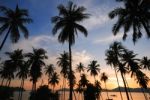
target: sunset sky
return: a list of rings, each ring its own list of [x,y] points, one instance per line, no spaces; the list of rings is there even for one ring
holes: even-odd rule
[[[108,13],[115,8],[118,7],[122,6],[122,4],[117,2],[114,0],[73,0],[75,4],[82,6],[83,6],[87,9],[87,13],[91,14],[90,18],[81,23],[83,25],[87,28],[88,32],[88,36],[87,38],[82,35],[82,34],[77,36],[75,45],[72,46],[73,56],[73,70],[79,62],[81,62],[86,66],[88,65],[91,60],[97,60],[100,65],[100,69],[101,69],[100,73],[105,72],[109,77],[108,84],[108,88],[111,89],[117,87],[116,79],[114,73],[114,71],[110,66],[106,65],[105,58],[106,58],[105,53],[106,49],[108,49],[110,44],[114,41],[120,41],[127,48],[131,50],[135,50],[133,51],[138,54],[137,58],[143,58],[141,57],[146,56],[150,57],[150,38],[149,41],[145,35],[134,45],[132,41],[131,34],[133,32],[129,32],[130,35],[128,36],[126,41],[122,41],[122,31],[119,32],[117,36],[113,36],[112,32],[111,32],[113,24],[116,22],[116,19],[112,20],[111,21],[108,17]],[[7,42],[4,46],[3,50],[0,53],[0,57],[1,57],[5,59],[7,58],[2,54],[6,51],[11,51],[15,49],[19,48],[24,50],[24,52],[28,52],[32,50],[32,47],[37,48],[44,48],[47,52],[48,57],[49,55],[49,59],[45,61],[47,64],[54,63],[59,73],[59,69],[56,64],[56,59],[59,55],[61,53],[64,51],[68,51],[68,45],[67,43],[63,44],[58,43],[57,38],[57,36],[53,36],[51,31],[53,26],[53,24],[51,24],[51,17],[54,16],[58,15],[57,5],[62,4],[67,4],[68,0],[18,0],[19,2],[19,7],[21,8],[25,8],[29,10],[30,17],[32,18],[34,22],[32,24],[28,25],[28,27],[30,34],[30,35],[27,41],[23,38],[21,38],[17,44],[12,44],[10,43],[10,39],[8,38]],[[15,8],[16,4],[17,4],[17,0],[0,0],[0,5],[7,6],[5,7]],[[129,84],[130,87],[138,87],[135,80],[130,78],[130,76],[127,76],[127,80]],[[25,85],[26,89],[31,89],[31,83],[28,78]],[[12,82],[13,86],[19,86],[21,82],[16,79]],[[94,77],[90,77],[90,73],[87,73],[88,79],[90,79],[90,81],[94,81]],[[42,80],[43,79],[45,84],[47,84],[47,77],[42,76]],[[119,79],[121,87],[123,84],[121,77]],[[150,73],[147,71],[143,71],[149,76],[150,76]],[[41,84],[41,79],[39,79],[38,84]],[[79,77],[79,74],[76,74],[77,77]],[[0,43],[2,40],[2,38],[0,38]],[[60,85],[56,87],[59,88]],[[96,78],[99,79],[99,76]],[[145,33],[145,31],[142,32]],[[102,86],[103,88],[103,83]]]

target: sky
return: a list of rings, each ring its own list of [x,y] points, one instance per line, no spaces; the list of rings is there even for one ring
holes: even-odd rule
[[[145,35],[140,39],[139,39],[135,45],[132,41],[131,35],[132,31],[130,31],[126,41],[122,41],[122,31],[121,31],[117,34],[119,35],[113,36],[112,31],[112,27],[113,25],[116,21],[116,19],[112,20],[108,18],[108,13],[114,9],[114,8],[123,6],[123,4],[119,3],[114,0],[73,0],[73,2],[79,6],[83,6],[87,9],[86,12],[90,14],[90,18],[80,23],[87,28],[88,32],[88,36],[84,38],[84,35],[80,34],[76,37],[76,40],[75,45],[72,46],[73,56],[73,69],[75,69],[76,65],[80,62],[81,62],[86,66],[93,60],[97,60],[100,65],[100,69],[101,69],[100,73],[104,72],[108,75],[109,79],[107,83],[108,84],[108,88],[111,89],[117,87],[117,85],[113,69],[108,65],[106,65],[105,58],[106,58],[105,53],[106,49],[108,49],[110,44],[114,42],[115,41],[120,41],[127,48],[131,50],[135,50],[133,51],[138,54],[137,58],[143,58],[141,57],[146,56],[150,57],[150,55],[149,51],[150,47],[149,42],[150,42]],[[18,43],[17,44],[13,44],[11,43],[9,38],[8,38],[6,43],[3,48],[4,49],[0,52],[0,56],[3,58],[7,58],[3,55],[5,51],[11,51],[19,48],[24,50],[24,52],[31,52],[33,47],[36,48],[44,48],[47,52],[48,57],[49,55],[49,59],[45,61],[48,64],[52,63],[56,66],[58,73],[60,70],[56,64],[56,59],[59,55],[59,54],[64,52],[62,51],[68,51],[68,43],[60,44],[57,40],[57,36],[53,36],[52,33],[53,24],[51,22],[51,17],[58,15],[57,5],[62,4],[66,5],[69,0],[0,0],[0,5],[6,6],[14,9],[18,1],[19,8],[23,8],[28,9],[30,17],[33,19],[33,23],[28,25],[27,26],[30,33],[28,40],[27,40],[22,37],[20,39]],[[132,80],[128,74],[126,77],[130,87],[138,87],[138,86],[133,78]],[[25,87],[27,89],[31,89],[31,83],[28,78],[26,82]],[[20,84],[20,81],[16,78],[12,83],[13,86]],[[94,77],[90,77],[90,73],[87,73],[87,77],[92,81],[94,81]],[[42,79],[44,80],[44,84],[47,84],[47,77],[43,75]],[[123,86],[123,83],[121,77],[119,77],[120,85]],[[148,71],[144,71],[148,76],[150,75]],[[41,79],[39,79],[38,84],[39,86],[41,83]],[[79,73],[76,73],[76,76],[79,77]],[[2,38],[0,38],[0,43],[2,40]],[[143,31],[143,34],[145,34],[145,31]],[[99,79],[99,76],[95,78]],[[102,87],[104,86],[102,83]],[[56,87],[59,88],[59,86]]]

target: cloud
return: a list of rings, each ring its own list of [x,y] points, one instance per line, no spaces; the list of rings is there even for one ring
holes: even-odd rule
[[[99,38],[94,41],[95,44],[106,43],[110,43],[117,40],[121,40],[122,38],[122,34],[119,34],[115,36],[114,35],[106,36],[108,37]]]
[[[82,3],[79,5],[85,6],[83,7],[87,8],[87,12],[90,14],[91,14],[88,20],[87,18],[83,23],[84,26],[89,30],[94,30],[100,28],[110,21],[109,16],[108,18],[108,13],[113,9],[116,7],[116,3],[114,2],[110,2],[110,0],[106,0],[96,1],[95,2],[92,0],[85,0],[79,3]]]
[[[81,52],[77,51],[73,53],[73,67],[77,67],[75,66],[80,63],[80,62],[84,64],[85,65],[87,65],[92,58],[92,55],[87,52],[86,50],[82,50]]]
[[[23,39],[16,44],[11,45],[11,47],[14,51],[14,49],[19,49],[17,48],[22,49],[25,51],[31,51],[33,47],[36,48],[41,48],[41,47],[45,49],[47,49],[49,45],[53,43],[57,43],[56,40],[57,42],[56,38],[49,35],[39,35],[37,36],[33,36],[28,39]]]

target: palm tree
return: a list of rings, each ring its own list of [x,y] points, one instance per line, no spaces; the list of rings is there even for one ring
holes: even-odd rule
[[[96,96],[97,94],[97,100],[99,100],[99,96],[101,96],[102,100],[103,100],[101,93],[101,89],[102,90],[100,81],[96,80],[95,82],[96,92],[97,90]]]
[[[84,88],[85,87],[86,87],[89,82],[89,81],[86,76],[87,75],[83,74],[80,76],[81,78],[79,81],[79,85]]]
[[[21,67],[24,60],[23,50],[22,49],[18,49],[16,50],[15,50],[11,52],[5,52],[5,53],[9,58],[10,59],[5,61],[5,62],[13,64],[12,65],[11,67],[14,67],[12,68],[12,72],[18,71],[16,70],[20,67]]]
[[[4,80],[7,79],[8,73],[9,75],[8,69],[5,65],[4,67],[4,63],[2,63],[0,71],[0,75],[2,79],[1,86],[3,86]]]
[[[4,76],[5,73],[5,77],[7,80],[5,86],[8,86],[9,87],[11,83],[11,80],[14,79],[15,75],[14,74],[14,68],[12,67],[13,65],[13,63],[6,61],[4,63],[4,67],[2,71]]]
[[[149,18],[149,12],[150,14],[149,9],[150,9],[148,5],[150,4],[150,3],[145,3],[146,0],[122,0],[120,1],[124,1],[124,7],[120,7],[113,10],[109,13],[109,17],[112,19],[116,17],[118,17],[118,19],[116,23],[114,25],[112,29],[114,35],[118,35],[117,34],[122,27],[124,29],[124,33],[123,38],[125,40],[127,36],[127,32],[129,32],[132,27],[133,34],[132,35],[134,44],[139,38],[141,38],[143,33],[141,32],[142,28],[145,29],[148,38],[150,37],[150,33],[149,26],[150,25],[149,20],[150,16]]]
[[[150,59],[147,58],[149,57],[144,56],[146,57],[143,57],[140,61],[140,65],[142,68],[150,70]]]
[[[60,72],[63,76],[63,81],[64,95],[64,100],[65,100],[65,94],[66,80],[67,76],[68,78],[69,70],[69,54],[68,53],[64,51],[64,53],[59,55],[61,56],[56,59],[58,59],[57,63],[60,68],[61,66],[61,71]]]
[[[78,86],[77,91],[78,89],[80,94],[81,92],[81,97],[83,100],[82,94],[84,90],[84,89],[87,85],[89,82],[89,80],[88,80],[86,75],[85,74],[81,74],[83,75],[80,75],[80,79],[78,83]]]
[[[25,62],[23,62],[22,66],[19,67],[19,70],[17,74],[15,75],[18,76],[19,79],[21,79],[20,92],[19,93],[18,100],[22,100],[22,96],[24,84],[25,79],[29,78],[28,77],[29,71],[29,64],[26,60]]]
[[[117,74],[117,70],[116,72],[117,68],[117,62],[118,64],[117,59],[117,58],[112,50],[107,50],[105,55],[106,55],[107,58],[105,59],[107,64],[113,66],[115,73],[115,74],[117,81],[118,86],[120,94],[121,100],[123,100],[123,98],[120,87],[119,82],[118,75]]]
[[[80,78],[81,76],[81,72],[84,72],[84,68],[85,68],[83,64],[81,62],[77,65],[76,70],[76,71],[80,73]]]
[[[29,74],[31,78],[30,80],[32,81],[32,92],[36,91],[36,81],[37,83],[39,76],[40,78],[42,74],[41,69],[42,66],[45,66],[44,59],[47,59],[46,52],[45,50],[41,48],[39,49],[37,49],[33,48],[33,52],[30,52],[25,55],[28,59],[30,66],[31,67],[30,70]]]
[[[90,71],[91,76],[94,76],[95,82],[96,80],[95,76],[97,76],[100,71],[100,67],[99,69],[100,65],[96,63],[98,62],[95,60],[93,60],[93,62],[92,60],[88,66],[87,71],[88,73]]]
[[[52,76],[54,72],[55,68],[53,64],[50,64],[46,66],[45,70],[45,74],[48,75],[48,87],[49,85],[49,81]]]
[[[21,68],[24,58],[22,51],[23,50],[18,49],[16,50],[15,50],[12,52],[5,52],[6,56],[7,55],[9,59],[7,61],[6,59],[4,63],[6,63],[4,65],[6,68],[8,72],[7,71],[8,75],[7,73],[8,77],[7,75],[8,81],[7,82],[8,84],[7,85],[9,86],[11,82],[11,78],[15,78],[14,77],[15,72],[19,69],[20,66]]]
[[[148,100],[148,99],[144,91],[143,92],[143,88],[146,89],[147,89],[148,84],[149,80],[149,79],[143,72],[139,70],[139,71],[136,72],[136,78],[137,82],[140,86],[144,96],[146,100]]]
[[[50,80],[49,79],[49,83],[53,86],[53,91],[54,93],[54,89],[57,83],[58,85],[59,81],[59,75],[55,72],[54,72]]]
[[[61,56],[56,59],[58,59],[57,64],[60,68],[61,66],[61,70],[60,73],[64,76],[62,77],[67,78],[69,71],[69,54],[68,53],[64,51],[64,53],[59,55]]]
[[[106,60],[107,64],[108,64],[114,67],[115,72],[116,76],[119,89],[121,97],[122,100],[123,100],[123,99],[120,88],[117,74],[117,69],[124,71],[124,66],[122,66],[123,64],[119,61],[121,61],[121,57],[124,52],[126,49],[120,42],[115,42],[111,44],[109,48],[106,52],[106,56],[107,56]],[[128,100],[129,100],[129,97],[128,92],[126,86],[126,85],[123,73],[122,74],[120,70],[121,76],[122,78],[124,83],[126,94]]]
[[[85,9],[86,10],[85,8],[81,6],[82,7],[77,7],[77,5],[74,5],[73,2],[70,1],[66,7],[65,6],[61,4],[57,7],[59,11],[59,15],[54,17],[52,17],[52,23],[54,23],[55,24],[52,33],[53,31],[53,35],[54,35],[59,32],[57,31],[60,30],[59,33],[58,37],[58,41],[61,43],[68,42],[69,46],[69,55],[70,59],[69,57],[70,62],[69,69],[69,74],[71,74],[72,70],[72,54],[71,47],[75,42],[75,35],[77,35],[78,31],[79,31],[85,35],[86,37],[87,35],[87,30],[81,25],[78,23],[89,17],[89,14],[84,13]],[[69,81],[71,85],[70,86],[70,90],[69,99],[72,100],[72,93],[73,89],[72,80],[70,76]]]
[[[101,75],[101,76],[100,80],[104,82],[105,84],[105,88],[107,92],[107,96],[108,100],[109,100],[109,97],[107,89],[106,83],[108,79],[108,77],[104,71]]]
[[[21,9],[17,6],[19,5],[17,5],[15,10],[12,10],[12,9],[0,6],[0,13],[1,11],[0,22],[1,25],[0,30],[0,35],[6,31],[7,31],[6,35],[5,35],[4,39],[1,44],[0,46],[0,50],[1,50],[9,34],[10,36],[10,37],[13,43],[19,42],[18,41],[20,37],[20,31],[22,32],[25,38],[28,38],[29,33],[26,27],[25,28],[25,24],[31,23],[33,21],[31,20],[33,19],[29,18],[28,11],[25,9]]]

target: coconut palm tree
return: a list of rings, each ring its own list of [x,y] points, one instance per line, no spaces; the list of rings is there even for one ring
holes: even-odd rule
[[[117,74],[117,70],[116,72],[117,68],[118,64],[117,66],[118,61],[117,63],[118,59],[117,61],[118,58],[117,58],[112,50],[106,50],[106,54],[105,54],[107,58],[105,59],[107,64],[108,65],[109,65],[113,66],[115,73],[115,74],[117,81],[118,86],[120,94],[121,100],[123,100],[123,98],[120,87],[119,82],[118,75]]]
[[[119,7],[113,10],[109,13],[109,17],[112,19],[115,19],[113,18],[118,17],[118,19],[116,23],[114,25],[112,29],[114,35],[118,35],[117,34],[122,27],[124,30],[123,39],[125,40],[127,36],[127,32],[129,32],[132,27],[133,34],[132,35],[133,39],[132,39],[134,43],[140,38],[141,38],[143,33],[142,32],[141,30],[144,29],[146,32],[148,39],[150,36],[150,31],[149,27],[150,23],[150,15],[149,17],[150,12],[149,11],[150,7],[148,6],[150,3],[145,3],[146,0],[122,0],[120,1],[124,1],[124,7]]]
[[[101,94],[101,90],[102,90],[100,81],[96,80],[95,82],[96,92],[97,90],[96,97],[97,95],[97,100],[99,100],[100,96],[99,98],[100,95],[102,100],[103,100],[103,98]]]
[[[42,71],[41,73],[42,69],[41,70],[42,66],[45,66],[44,59],[45,59],[49,58],[46,56],[46,51],[43,49],[42,48],[38,49],[33,48],[33,52],[30,52],[24,55],[28,58],[28,59],[30,67],[29,76],[30,74],[31,79],[30,79],[32,82],[32,92],[36,91],[36,82],[38,81],[38,77],[39,79],[42,75]]]
[[[84,88],[85,87],[86,87],[89,82],[89,81],[86,76],[85,74],[82,74],[80,78],[81,78],[79,81],[80,86]]]
[[[17,6],[19,5],[17,5],[15,10],[12,10],[12,9],[0,6],[0,14],[1,12],[0,21],[0,25],[1,23],[0,30],[0,35],[7,31],[6,35],[5,35],[4,39],[1,44],[0,46],[0,50],[1,50],[8,36],[10,35],[10,37],[13,43],[19,42],[18,41],[20,37],[20,31],[22,32],[25,38],[28,38],[29,33],[25,25],[26,24],[31,23],[32,21],[31,17],[30,19],[29,17],[28,10],[24,9],[21,9]]]
[[[111,44],[109,48],[106,52],[107,59],[106,57],[107,64],[108,64],[114,67],[116,76],[117,77],[117,81],[119,88],[120,91],[119,80],[118,82],[117,72],[116,72],[118,68],[118,71],[120,71],[122,79],[123,79],[124,84],[127,98],[129,100],[128,90],[127,92],[127,90],[125,81],[123,73],[121,73],[121,71],[125,71],[125,72],[127,71],[123,68],[126,67],[122,65],[125,65],[121,63],[121,59],[122,55],[126,49],[120,42],[115,42]],[[120,90],[121,99],[123,100],[122,95]]]
[[[69,55],[70,59],[69,57],[70,63],[69,70],[69,74],[71,74],[72,70],[72,52],[71,47],[75,42],[75,35],[77,35],[79,31],[85,35],[86,37],[87,35],[87,31],[82,25],[78,24],[85,19],[89,17],[89,14],[84,13],[85,9],[86,10],[85,8],[81,6],[82,7],[77,7],[79,6],[72,4],[74,3],[70,1],[66,7],[65,6],[61,4],[57,7],[59,11],[59,15],[54,17],[52,17],[52,23],[54,23],[55,24],[53,30],[52,29],[53,35],[54,35],[58,33],[58,29],[59,31],[60,29],[58,37],[58,41],[61,43],[68,42],[69,46]],[[71,77],[69,79],[71,85],[70,86],[70,90],[69,99],[72,100],[72,97],[73,85]]]
[[[149,80],[149,79],[142,71],[138,70],[136,73],[136,78],[137,82],[140,86],[142,91],[145,98],[145,100],[148,100],[148,98],[143,90],[144,89],[142,88],[147,89],[148,84]]]
[[[50,80],[49,79],[49,83],[53,86],[53,91],[54,93],[54,89],[57,83],[58,85],[59,81],[59,75],[55,72],[54,72]]]
[[[140,66],[144,69],[150,70],[150,59],[149,58],[145,56],[146,57],[143,57],[140,61]]]
[[[8,78],[7,76],[8,80],[7,82],[9,83],[7,85],[9,86],[11,82],[11,78],[15,78],[14,77],[15,72],[19,69],[20,66],[21,68],[24,58],[22,51],[23,50],[18,49],[16,50],[15,50],[12,52],[6,52],[4,53],[8,56],[8,60],[5,60],[4,64],[5,62],[4,66],[6,67],[7,70],[8,68],[7,72],[8,70],[7,74],[8,72]]]
[[[22,96],[24,84],[25,79],[29,78],[28,77],[29,71],[29,62],[28,61],[24,61],[22,65],[22,66],[19,67],[19,70],[17,74],[16,75],[20,80],[21,78],[20,92],[19,93],[18,100],[22,100]]]
[[[89,80],[87,78],[86,74],[81,74],[80,77],[80,79],[77,85],[77,92],[78,92],[82,95],[80,96],[82,100],[83,100],[83,93],[85,89],[85,88],[89,82]]]
[[[9,87],[11,83],[11,80],[14,79],[15,75],[14,74],[14,68],[12,67],[13,65],[13,63],[6,61],[4,62],[3,75],[5,72],[5,77],[7,81],[5,82],[7,83],[4,85]]]
[[[101,75],[101,76],[100,80],[104,82],[105,84],[105,88],[107,92],[107,97],[109,100],[109,97],[107,89],[106,83],[108,79],[108,77],[104,71]]]
[[[84,72],[84,68],[85,68],[83,64],[81,62],[77,65],[76,70],[76,71],[80,73],[80,78],[81,76],[81,72]]]
[[[24,60],[23,50],[21,49],[19,49],[15,50],[11,52],[5,52],[5,54],[10,58],[4,62],[11,63],[12,66],[10,66],[14,68],[12,68],[12,72],[16,72],[19,67],[23,65],[22,64]]]
[[[64,51],[61,55],[60,53],[60,57],[56,58],[58,59],[57,64],[60,68],[61,66],[61,71],[60,72],[63,76],[63,81],[64,95],[64,100],[65,100],[65,94],[66,80],[67,76],[68,78],[69,70],[69,54],[68,53]]]
[[[90,71],[91,76],[94,76],[95,82],[96,80],[95,76],[97,76],[100,71],[100,67],[99,69],[100,65],[96,63],[98,62],[95,60],[93,60],[93,62],[92,60],[88,66],[87,71],[88,73]]]
[[[48,75],[48,87],[49,85],[49,81],[52,76],[54,72],[55,68],[53,64],[50,64],[46,66],[45,69],[45,74]]]
[[[3,86],[4,80],[7,79],[9,72],[7,71],[9,71],[7,67],[5,66],[4,65],[4,61],[1,66],[0,72],[0,76],[2,79],[1,86]]]

